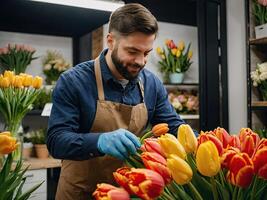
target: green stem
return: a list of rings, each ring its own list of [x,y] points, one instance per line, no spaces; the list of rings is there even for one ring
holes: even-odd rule
[[[224,189],[225,187],[225,180],[224,175],[222,170],[220,170],[219,173],[220,178],[222,186],[223,186]]]
[[[201,196],[195,187],[190,181],[188,184],[188,185],[191,190],[194,194],[195,200],[203,200],[202,196]]]
[[[256,197],[255,196],[256,190],[255,192],[258,178],[256,177],[255,177],[252,189],[251,193],[251,197],[250,200],[252,200]]]
[[[218,200],[218,193],[216,187],[216,185],[214,177],[211,177],[210,180],[211,180],[212,188],[213,196],[213,200]]]
[[[144,139],[145,139],[151,136],[152,132],[150,131],[146,133],[141,137],[140,142],[143,143]]]

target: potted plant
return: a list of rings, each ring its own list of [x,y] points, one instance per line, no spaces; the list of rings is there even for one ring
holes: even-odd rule
[[[46,103],[48,103],[52,101],[52,91],[51,89],[47,89],[44,87],[40,92],[40,93],[33,103],[33,109],[36,110],[43,110],[44,107]]]
[[[257,64],[256,70],[251,72],[251,77],[253,81],[253,86],[258,88],[259,91],[261,95],[263,100],[266,101],[267,101],[267,62],[259,64]]]
[[[254,13],[255,19],[255,25],[256,23],[255,30],[255,37],[258,38],[266,37],[267,35],[267,1],[265,0],[253,0],[254,2],[253,15]]]
[[[30,135],[28,133],[24,135],[23,134],[23,138],[22,153],[23,159],[28,160],[31,156],[32,154],[33,144],[32,144]]]
[[[184,41],[180,41],[177,46],[175,44],[173,40],[166,39],[165,46],[162,50],[160,47],[157,48],[157,52],[161,59],[159,62],[160,66],[160,71],[164,73],[165,77],[166,80],[168,76],[170,82],[173,83],[179,83],[183,82],[184,74],[189,68],[192,63],[191,59],[192,59],[193,52],[190,49],[191,43],[188,44],[187,48],[185,48],[185,46]]]
[[[35,150],[37,158],[43,159],[48,158],[49,154],[47,147],[45,143],[45,136],[46,130],[44,129],[38,129],[40,130],[32,131],[28,134],[30,134],[31,141],[34,145]]]
[[[47,53],[44,57],[42,61],[43,65],[43,73],[45,74],[46,78],[46,84],[50,85],[54,85],[58,79],[61,73],[62,73],[67,70],[70,66],[70,63],[65,60],[63,56],[63,55],[56,51],[47,51]]]

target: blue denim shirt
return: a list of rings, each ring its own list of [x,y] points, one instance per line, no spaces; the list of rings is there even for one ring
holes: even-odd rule
[[[101,155],[97,148],[97,143],[100,133],[89,133],[95,117],[98,97],[96,82],[94,71],[94,60],[79,64],[62,74],[59,79],[53,92],[53,105],[49,121],[47,136],[47,145],[50,152],[53,157],[61,159],[80,160],[88,159]],[[160,80],[153,74],[144,68],[139,74],[139,78],[141,79],[144,86],[144,99],[148,112],[148,120],[147,124],[168,123],[170,130],[169,132],[175,134],[179,125],[185,123],[178,115],[169,102],[166,90]],[[110,101],[123,103],[129,105],[135,105],[142,102],[142,98],[140,90],[137,83],[138,79],[130,81],[124,89],[113,76],[107,65],[105,58],[106,49],[100,54],[100,63],[102,75],[105,99]]]

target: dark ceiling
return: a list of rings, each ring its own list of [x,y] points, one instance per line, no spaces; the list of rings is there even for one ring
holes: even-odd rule
[[[99,11],[95,10],[79,8],[36,2],[21,0],[0,0],[0,31],[7,31],[32,33],[63,36],[67,36],[71,37],[80,36],[90,32],[95,29],[108,22],[110,12]],[[137,2],[142,4],[148,8],[155,16],[160,21],[174,23],[191,25],[196,26],[196,2],[193,0],[178,0],[174,1],[162,0],[124,0],[125,3]]]

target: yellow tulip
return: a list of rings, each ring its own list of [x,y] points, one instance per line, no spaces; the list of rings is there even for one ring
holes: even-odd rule
[[[179,49],[176,53],[176,57],[179,58],[181,54],[181,51]]]
[[[23,81],[23,78],[21,76],[17,75],[16,75],[13,82],[13,86],[17,88],[22,88],[23,87],[23,83],[22,85]]]
[[[178,49],[181,51],[183,51],[184,47],[185,46],[184,41],[180,41],[178,44]]]
[[[14,72],[12,71],[8,71],[8,70],[4,72],[4,77],[9,79],[10,84],[12,84],[15,78]]]
[[[196,151],[198,142],[197,143],[197,139],[191,127],[187,124],[183,124],[179,126],[177,135],[178,139],[178,140],[182,145],[187,153],[194,153]]]
[[[8,78],[4,77],[1,75],[0,78],[0,88],[6,88],[10,86],[10,83]]]
[[[25,87],[28,87],[32,85],[33,77],[31,75],[27,75],[24,77],[23,84]]]
[[[220,171],[221,167],[220,159],[218,151],[215,145],[212,141],[208,141],[201,144],[200,145],[197,151],[196,156],[196,162],[197,168],[200,173],[205,176],[211,177],[214,176]]]
[[[165,135],[161,135],[158,140],[161,146],[165,156],[168,157],[172,154],[174,154],[178,156],[183,159],[185,159],[186,155],[186,153],[183,147],[180,142],[176,139],[176,137],[170,134],[163,134]]]
[[[191,59],[193,55],[193,52],[190,50],[188,53],[188,59]]]
[[[171,48],[171,53],[174,55],[176,55],[177,51],[177,48],[173,48],[172,50]]]
[[[161,48],[159,47],[157,47],[156,50],[159,55],[161,55],[163,52]]]
[[[166,59],[165,55],[162,54],[161,57],[164,61]]]
[[[192,170],[188,163],[179,157],[179,156],[171,154],[169,158],[167,158],[167,166],[171,172],[172,177],[175,181],[177,184],[182,185],[189,183],[191,181],[193,174]]]
[[[8,154],[12,152],[16,149],[18,145],[16,141],[16,138],[10,136],[8,132],[2,132],[4,133],[0,133],[0,153],[1,155]]]
[[[42,83],[43,79],[39,76],[37,76],[33,78],[32,83],[32,87],[36,88],[34,89],[39,89],[42,85]]]

